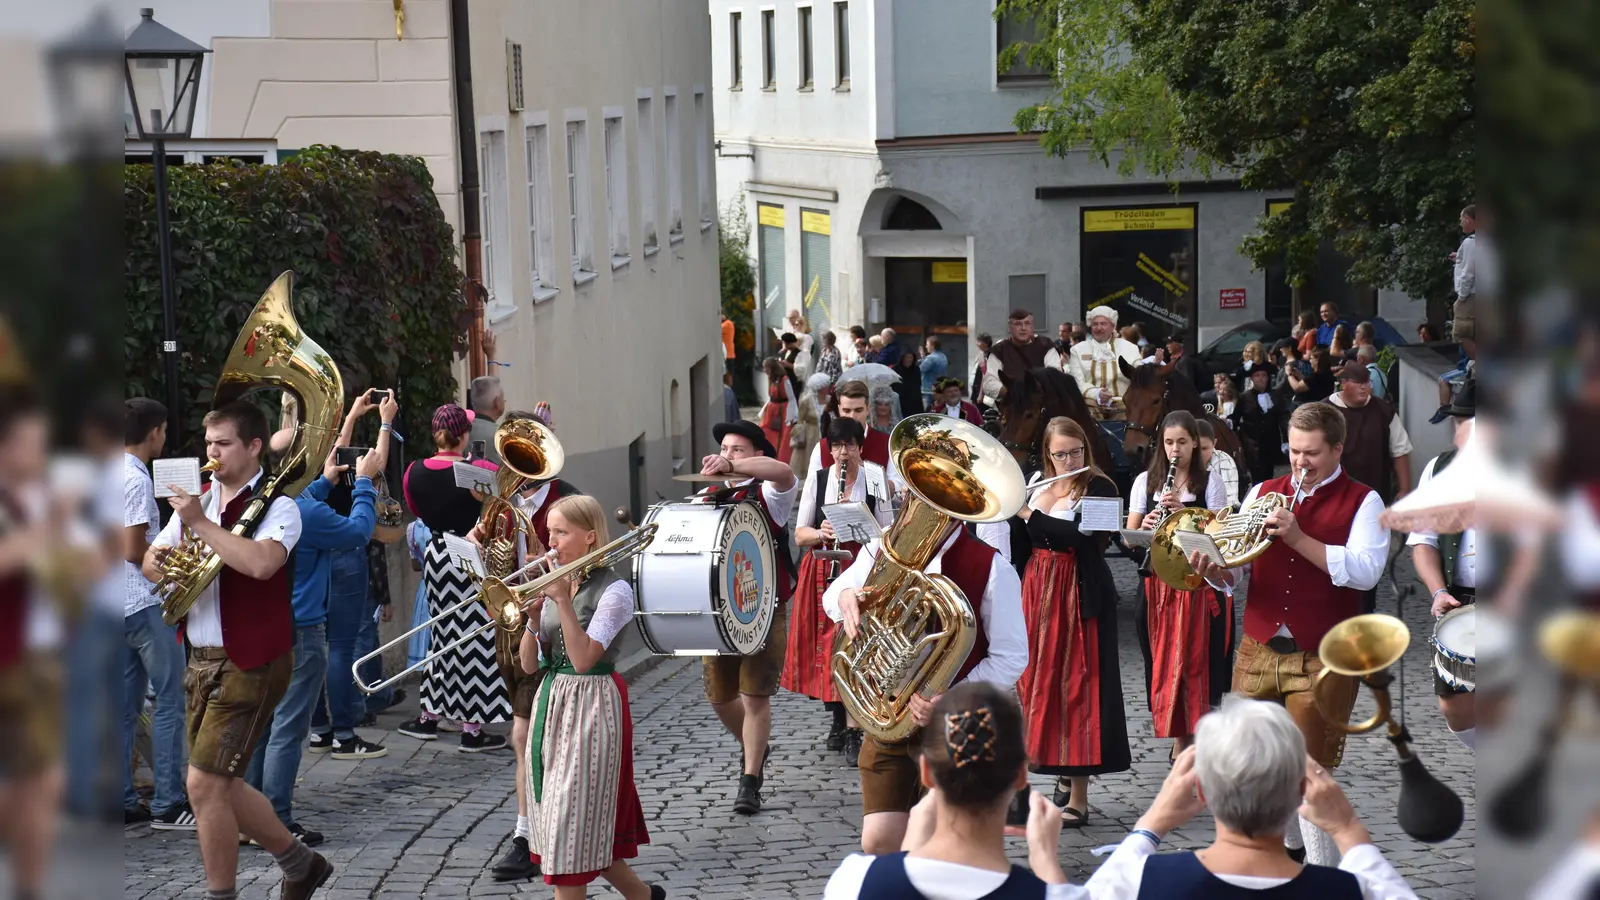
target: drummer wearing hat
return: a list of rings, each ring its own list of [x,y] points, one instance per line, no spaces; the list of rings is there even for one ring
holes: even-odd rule
[[[745,478],[735,486],[743,491],[730,499],[752,499],[767,513],[769,527],[778,544],[775,555],[778,570],[775,613],[765,647],[751,656],[708,656],[703,659],[703,682],[706,696],[722,723],[740,743],[742,758],[740,782],[733,809],[737,814],[752,815],[760,810],[764,763],[770,754],[771,698],[777,691],[786,650],[787,608],[793,587],[794,569],[789,550],[786,530],[799,484],[790,465],[777,459],[777,452],[759,426],[746,420],[715,424],[712,435],[719,443],[719,452],[702,459],[702,475],[733,475]]]
[[[1476,535],[1473,527],[1462,532],[1444,535],[1422,531],[1411,532],[1406,542],[1412,549],[1413,564],[1419,577],[1430,591],[1433,615],[1437,617],[1475,602]],[[1430,460],[1422,470],[1419,488],[1449,466],[1472,432],[1475,413],[1475,379],[1467,379],[1456,388],[1448,408],[1454,430],[1454,448]],[[1448,727],[1469,748],[1474,747],[1475,709],[1473,688],[1452,686],[1435,671],[1435,692]]]

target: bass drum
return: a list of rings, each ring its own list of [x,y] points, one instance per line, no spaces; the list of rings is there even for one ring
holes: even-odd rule
[[[634,560],[637,624],[645,646],[653,653],[679,656],[752,655],[765,646],[775,614],[777,580],[782,577],[776,558],[777,548],[762,507],[750,500],[724,505],[689,501],[660,504],[651,508],[642,524],[656,523],[659,531],[650,546]]]

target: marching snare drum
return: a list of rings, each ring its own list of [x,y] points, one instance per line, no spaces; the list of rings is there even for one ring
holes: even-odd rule
[[[782,576],[776,562],[777,548],[762,507],[752,500],[722,505],[699,502],[673,502],[652,506],[642,524],[656,523],[658,534],[648,549],[635,558],[637,622],[645,646],[654,653],[683,656],[752,655],[765,645],[775,615],[777,581]]]
[[[1431,643],[1434,649],[1434,666],[1440,678],[1453,689],[1474,691],[1476,681],[1477,617],[1475,605],[1467,605],[1450,610],[1436,621]]]

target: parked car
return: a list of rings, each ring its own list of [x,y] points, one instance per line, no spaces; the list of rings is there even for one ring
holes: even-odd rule
[[[1257,320],[1234,327],[1219,337],[1197,355],[1210,373],[1227,372],[1237,380],[1243,349],[1253,341],[1260,341],[1268,352],[1278,340],[1290,337],[1292,329],[1290,323]],[[1380,350],[1391,345],[1397,346],[1411,343],[1381,316],[1360,320],[1373,322],[1375,342]]]

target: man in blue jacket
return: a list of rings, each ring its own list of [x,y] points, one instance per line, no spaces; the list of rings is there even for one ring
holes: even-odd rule
[[[323,843],[322,834],[305,829],[292,818],[292,796],[304,742],[308,737],[313,709],[325,686],[328,664],[326,628],[332,555],[335,550],[365,547],[376,525],[374,476],[383,471],[386,458],[387,439],[356,461],[351,514],[347,517],[337,514],[325,500],[348,467],[336,464],[337,446],[348,446],[354,421],[366,408],[359,404],[354,407],[320,476],[296,496],[303,530],[293,555],[292,600],[296,627],[293,675],[247,770],[246,780],[263,792],[286,827],[308,847]],[[386,749],[356,737],[347,742],[334,742],[336,758],[371,758],[386,755]],[[386,437],[396,410],[392,396],[380,406]]]

